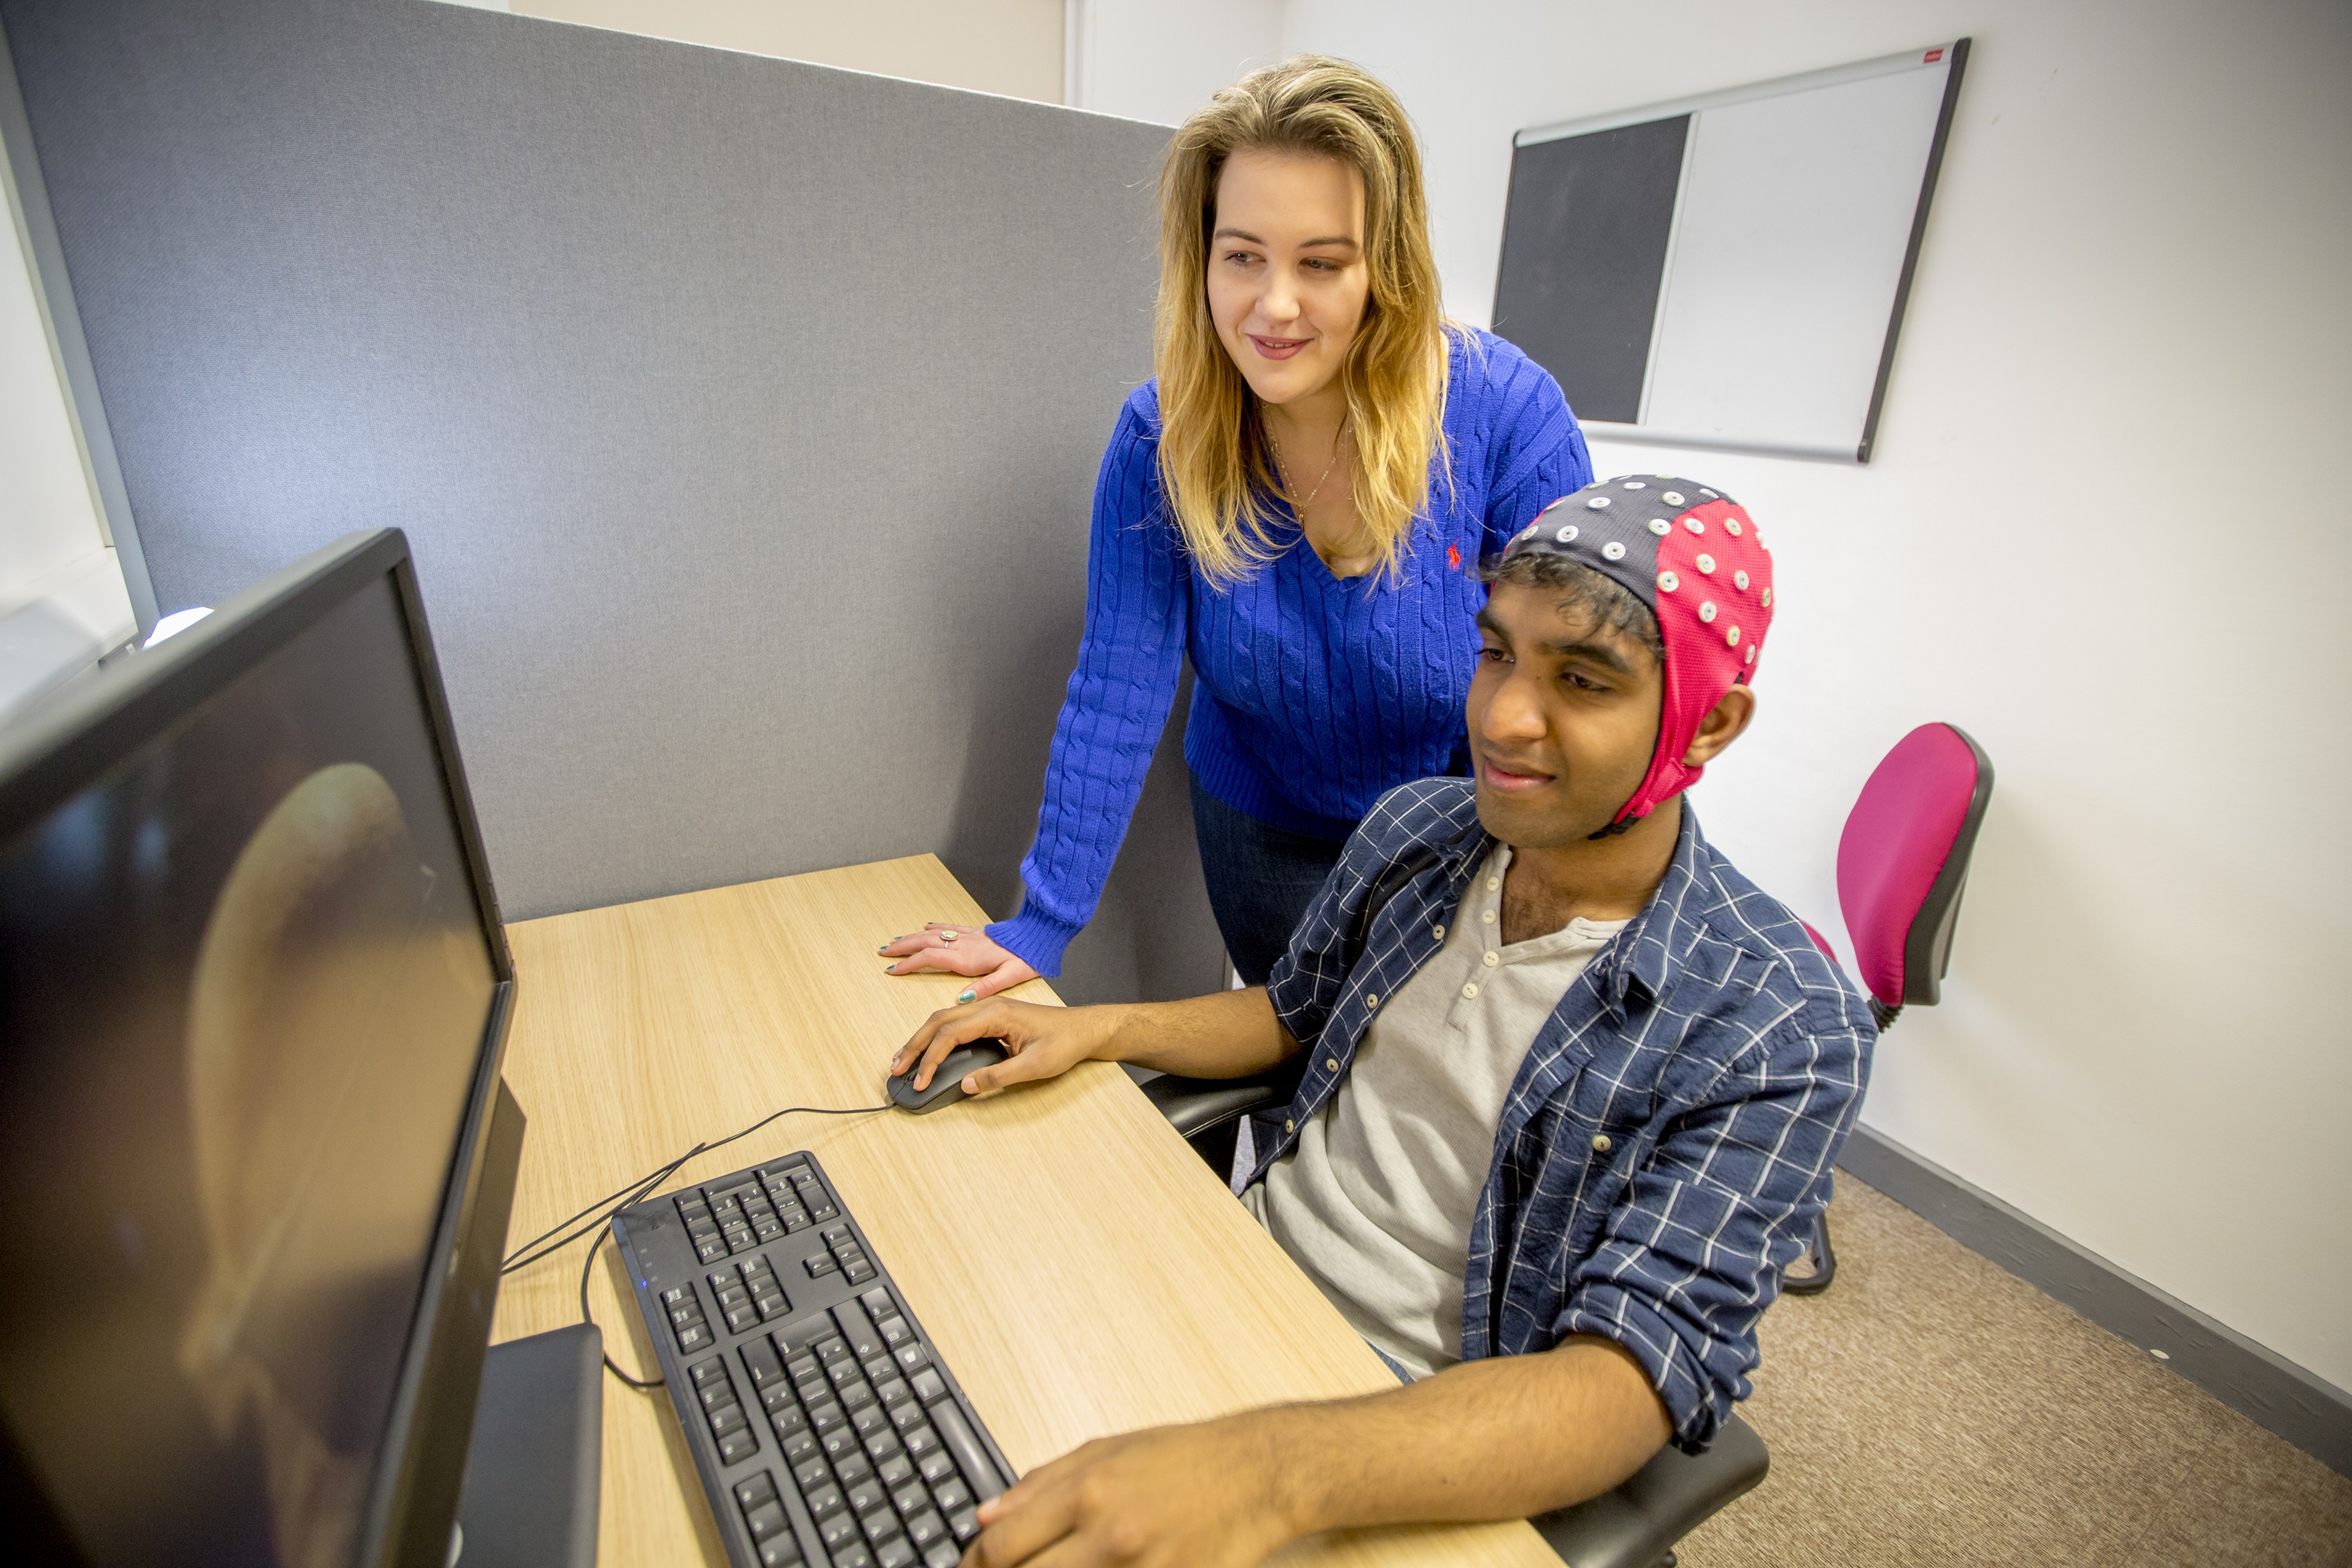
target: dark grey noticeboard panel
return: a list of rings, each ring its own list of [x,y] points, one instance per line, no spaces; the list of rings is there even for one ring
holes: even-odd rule
[[[1515,147],[1495,306],[1495,331],[1514,342],[1559,380],[1570,405],[1582,418],[1631,423],[1639,414],[1689,124],[1686,114],[1584,136]]]
[[[501,897],[515,918],[932,849],[999,915],[1014,908],[1051,731],[1080,631],[1091,482],[1122,396],[1149,373],[1152,177],[1166,130],[1013,100],[415,0],[0,0],[94,363],[163,608],[209,602],[351,529],[394,524],[410,533]],[[1066,991],[1076,999],[1199,991],[1217,984],[1221,952],[1201,889],[1171,737],[1096,925],[1072,952]]]

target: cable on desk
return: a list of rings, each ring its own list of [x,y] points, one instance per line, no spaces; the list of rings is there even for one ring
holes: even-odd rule
[[[691,1160],[751,1135],[783,1116],[795,1113],[837,1116],[871,1114],[894,1109],[889,1103],[853,1108],[789,1107],[775,1111],[735,1133],[713,1142],[698,1142],[693,1148],[624,1188],[604,1196],[520,1247],[501,1265],[501,1277],[545,1258],[593,1233],[594,1237],[583,1265],[580,1287],[582,1322],[594,1325],[587,1292],[594,1261],[607,1233],[607,1223],[616,1213],[641,1200]],[[665,1387],[665,1379],[639,1380],[621,1369],[605,1352],[603,1358],[605,1368],[624,1383],[641,1391]],[[589,1222],[576,1229],[570,1228],[584,1218]],[[548,1239],[568,1230],[560,1239]]]

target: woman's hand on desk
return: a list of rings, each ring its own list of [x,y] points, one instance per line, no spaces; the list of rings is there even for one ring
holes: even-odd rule
[[[968,1092],[980,1093],[1015,1083],[1055,1077],[1101,1051],[1115,1032],[1118,1008],[1044,1006],[1000,998],[953,1006],[932,1014],[892,1058],[889,1071],[894,1077],[914,1065],[914,1089],[926,1090],[939,1064],[954,1047],[975,1040],[998,1039],[1011,1054],[1003,1063],[967,1075]]]
[[[885,971],[895,975],[940,971],[972,977],[972,983],[958,998],[961,1003],[980,1000],[1038,976],[1032,966],[987,936],[983,929],[932,921],[921,931],[897,938],[879,948],[882,954],[894,960]]]

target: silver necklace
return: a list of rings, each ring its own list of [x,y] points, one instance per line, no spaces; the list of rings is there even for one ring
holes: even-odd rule
[[[1342,450],[1351,415],[1344,415],[1340,426],[1335,435],[1333,451],[1329,461],[1313,488],[1295,510],[1303,521],[1303,512],[1311,507],[1333,470]],[[1276,467],[1286,489],[1290,488],[1286,462],[1284,458],[1279,439],[1270,423],[1264,426],[1269,440],[1273,446]]]

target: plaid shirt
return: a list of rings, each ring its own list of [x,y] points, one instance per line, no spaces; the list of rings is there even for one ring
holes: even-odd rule
[[[1469,1238],[1462,1342],[1465,1359],[1545,1351],[1574,1333],[1607,1337],[1640,1360],[1670,1414],[1677,1445],[1694,1453],[1710,1442],[1759,1363],[1756,1327],[1829,1198],[1831,1166],[1858,1109],[1876,1033],[1863,1002],[1786,908],[1756,889],[1707,845],[1686,803],[1674,858],[1654,897],[1569,988],[1532,1044],[1507,1096]],[[1495,842],[1478,826],[1472,782],[1443,777],[1403,785],[1382,797],[1357,830],[1273,974],[1268,992],[1281,1022],[1306,1047],[1306,1072],[1277,1137],[1263,1140],[1253,1182],[1296,1145],[1298,1129],[1325,1109],[1348,1074],[1374,1011],[1441,948],[1443,930]],[[1392,890],[1360,939],[1364,908],[1383,879]]]

